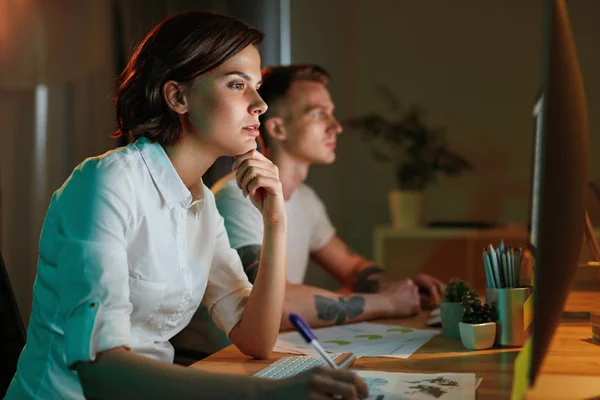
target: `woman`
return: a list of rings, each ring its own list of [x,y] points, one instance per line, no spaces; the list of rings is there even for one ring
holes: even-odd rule
[[[169,18],[152,30],[136,50],[120,78],[116,104],[118,130],[115,136],[126,135],[133,141],[130,145],[82,162],[52,198],[41,234],[38,267],[28,338],[6,399],[156,398],[303,398],[342,394],[348,399],[367,392],[363,382],[352,374],[322,369],[287,380],[275,381],[211,374],[172,365],[173,349],[167,340],[181,330],[189,321],[202,299],[216,323],[245,354],[258,358],[268,358],[277,336],[281,317],[285,283],[285,250],[286,216],[277,168],[255,150],[259,116],[268,108],[257,93],[261,78],[258,48],[262,34],[229,17],[194,11]],[[253,288],[247,280],[236,252],[231,249],[211,192],[202,184],[201,177],[219,155],[236,155],[237,180],[241,190],[263,214],[265,230],[260,271]]]

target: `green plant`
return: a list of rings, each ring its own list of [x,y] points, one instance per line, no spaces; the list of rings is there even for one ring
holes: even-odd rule
[[[469,290],[463,297],[461,301],[464,310],[462,322],[472,324],[479,324],[489,322],[494,322],[497,320],[497,316],[495,307],[488,304],[487,303],[483,304],[474,290]]]
[[[392,163],[395,171],[397,185],[399,189],[420,191],[425,189],[429,184],[435,182],[440,173],[450,176],[459,176],[463,171],[473,169],[472,164],[455,151],[450,150],[444,138],[446,129],[439,127],[432,128],[425,123],[425,110],[414,103],[405,110],[395,96],[389,89],[382,87],[381,89],[390,106],[391,117],[387,118],[377,113],[373,113],[350,119],[346,121],[349,126],[362,132],[364,137],[372,141],[372,152],[376,160]]]
[[[461,302],[464,295],[468,293],[470,289],[468,285],[464,281],[460,280],[452,280],[447,284],[445,291],[445,296],[444,300],[448,302]]]

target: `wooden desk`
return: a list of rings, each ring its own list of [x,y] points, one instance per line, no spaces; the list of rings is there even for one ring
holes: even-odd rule
[[[477,399],[510,399],[514,366],[514,361],[520,349],[493,349],[477,351],[471,351],[464,348],[460,340],[447,339],[440,334],[429,341],[408,359],[399,359],[379,357],[365,357],[357,359],[352,369],[377,370],[392,372],[417,372],[426,373],[455,372],[473,373],[484,379],[477,391]],[[562,394],[555,398],[590,398],[591,394],[600,395],[600,387],[594,392],[593,384],[600,385],[600,345],[591,341],[591,331],[589,320],[564,320],[557,329],[541,370],[539,381],[529,397],[549,399],[548,393],[558,393],[562,390],[568,390],[566,397]],[[252,375],[276,360],[287,355],[280,353],[273,353],[271,359],[266,361],[250,359],[239,352],[235,346],[230,346],[225,349],[207,358],[192,365],[192,367],[208,371],[235,374]],[[570,295],[564,310],[574,312],[589,310],[593,306],[600,306],[600,292],[578,292]],[[392,323],[419,328],[423,328],[427,315],[423,313],[418,316],[406,319],[378,321],[384,323]],[[570,383],[579,378],[582,380],[576,384],[589,392],[578,391],[567,383],[556,389],[556,383],[565,378]]]

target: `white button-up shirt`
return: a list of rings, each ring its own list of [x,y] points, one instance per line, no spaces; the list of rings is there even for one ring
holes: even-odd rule
[[[212,193],[204,185],[200,201],[194,199],[181,180],[161,146],[142,138],[135,143],[83,162],[53,196],[44,223],[40,240],[38,268],[27,343],[20,357],[17,371],[7,394],[7,399],[84,399],[77,373],[71,368],[75,363],[94,360],[98,352],[124,346],[141,355],[168,362],[173,361],[173,349],[168,340],[187,325],[201,301],[206,305],[213,320],[227,335],[238,322],[252,287],[244,272],[237,252],[230,247],[223,220],[217,211]]]

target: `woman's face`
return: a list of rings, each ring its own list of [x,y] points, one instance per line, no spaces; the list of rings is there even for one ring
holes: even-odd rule
[[[260,64],[260,55],[255,46],[250,45],[218,67],[197,79],[196,84],[190,88],[187,94],[188,115],[194,132],[201,144],[210,147],[214,152],[216,156],[237,156],[256,148],[256,138],[259,134],[259,124],[258,117],[267,110],[267,105],[258,94],[257,90],[262,82]]]

